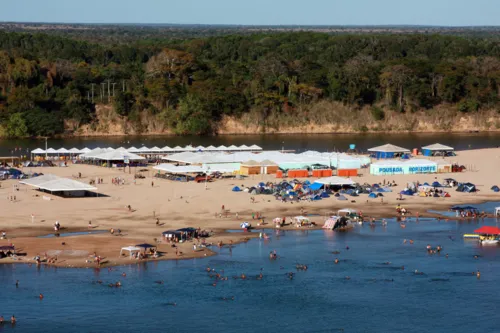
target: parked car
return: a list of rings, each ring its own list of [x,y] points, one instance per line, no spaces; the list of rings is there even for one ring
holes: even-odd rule
[[[213,178],[209,175],[204,174],[200,174],[195,177],[195,181],[198,183],[208,181],[208,182],[212,181]]]

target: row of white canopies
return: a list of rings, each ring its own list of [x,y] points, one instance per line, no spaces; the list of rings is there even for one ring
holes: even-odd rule
[[[126,151],[131,153],[148,154],[156,154],[180,152],[214,151],[215,152],[240,151],[262,151],[262,148],[256,145],[246,146],[247,145],[238,146],[232,145],[227,147],[222,145],[217,147],[213,146],[203,147],[205,146],[198,146],[196,147],[190,145],[183,147],[178,146],[174,147],[166,146],[162,148],[156,146],[151,148],[143,146],[139,148],[134,147],[126,148],[122,147],[118,148],[102,148],[98,147],[93,149],[87,148],[80,149],[76,148],[67,149],[65,148],[53,149],[55,148],[49,148],[46,150],[39,148],[32,150],[31,154],[39,155],[46,154],[56,155],[73,154],[85,154],[97,149],[117,150]]]

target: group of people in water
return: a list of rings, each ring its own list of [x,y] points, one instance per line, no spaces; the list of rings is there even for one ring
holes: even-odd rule
[[[16,322],[17,321],[15,316],[13,315],[12,315],[10,320],[11,324],[15,324]],[[0,325],[2,325],[6,322],[5,321],[4,317],[0,315]]]

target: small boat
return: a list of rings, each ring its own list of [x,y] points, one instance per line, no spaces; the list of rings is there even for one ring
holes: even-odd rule
[[[497,239],[480,239],[481,246],[482,245],[498,245],[499,241],[498,237]]]

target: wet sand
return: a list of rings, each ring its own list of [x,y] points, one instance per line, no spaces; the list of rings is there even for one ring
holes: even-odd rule
[[[348,201],[338,201],[334,197],[314,202],[282,203],[267,195],[257,195],[253,204],[248,193],[230,191],[235,186],[251,186],[263,181],[280,182],[272,175],[251,176],[243,180],[228,179],[213,181],[205,190],[205,184],[175,182],[153,178],[155,172],[150,166],[142,174],[147,178],[134,180],[134,170],[112,169],[94,166],[70,164],[67,168],[26,168],[24,172],[39,172],[71,177],[81,172],[83,182],[88,182],[96,177],[103,178],[104,183],[96,185],[101,197],[65,198],[40,192],[24,185],[19,185],[19,192],[13,188],[20,183],[15,180],[2,181],[0,191],[0,208],[2,215],[0,230],[5,230],[9,239],[0,241],[0,246],[12,243],[26,256],[16,262],[33,262],[32,258],[37,255],[51,254],[58,255],[57,265],[65,267],[93,267],[96,263],[87,263],[88,256],[95,252],[104,258],[104,265],[118,265],[138,262],[132,259],[119,257],[121,247],[147,242],[154,244],[155,239],[160,240],[162,231],[187,227],[192,227],[215,232],[206,242],[216,244],[221,241],[227,244],[231,241],[235,244],[259,235],[256,233],[228,233],[224,230],[239,229],[240,222],[249,221],[256,228],[258,221],[252,220],[252,213],[259,212],[268,223],[263,227],[272,227],[272,219],[276,217],[291,217],[302,214],[312,214],[311,219],[321,228],[326,217],[343,208],[361,209],[366,217],[396,217],[395,206],[400,204],[415,215],[432,216],[427,210],[448,210],[451,205],[500,200],[500,194],[490,191],[491,186],[500,184],[496,175],[500,165],[500,149],[482,149],[458,152],[458,157],[445,158],[451,162],[466,166],[470,169],[462,173],[415,175],[377,176],[369,175],[369,169],[362,169],[363,175],[352,179],[357,182],[374,184],[392,180],[398,184],[391,193],[384,193],[384,199],[368,199],[366,195],[348,197]],[[451,198],[404,197],[403,201],[397,200],[399,191],[403,190],[408,182],[426,182],[441,181],[448,177],[464,182],[474,182],[480,191],[474,194],[461,193],[449,188]],[[58,220],[64,229],[59,232],[88,230],[87,226],[90,219],[94,230],[121,229],[123,236],[104,234],[42,239],[35,236],[53,233],[53,224]],[[192,242],[178,244],[182,255],[177,256],[169,244],[159,243],[158,251],[166,253],[157,260],[200,257],[214,255],[210,249],[194,252]],[[112,185],[112,177],[123,177],[126,185]],[[219,218],[223,204],[225,209],[223,217]],[[9,259],[1,259],[0,263],[13,262]],[[15,202],[8,200],[13,195],[17,196]],[[156,226],[156,218],[160,218],[160,226]],[[132,206],[132,212],[127,209],[128,205]],[[51,197],[50,202],[42,197]],[[31,214],[35,216],[32,223]]]

